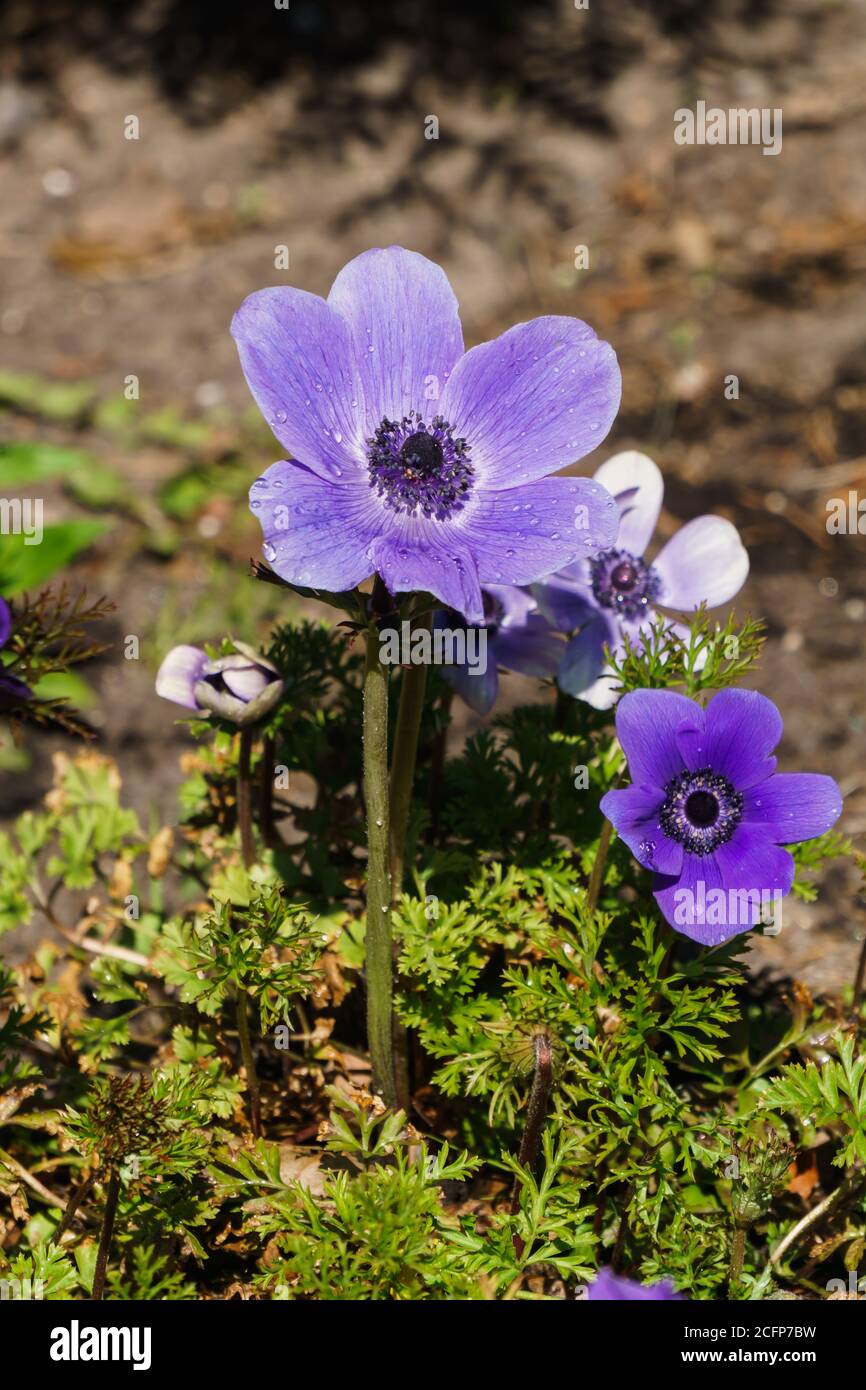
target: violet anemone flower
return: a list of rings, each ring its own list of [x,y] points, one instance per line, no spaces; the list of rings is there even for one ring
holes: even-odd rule
[[[588,1286],[586,1296],[588,1301],[667,1301],[684,1300],[684,1295],[676,1292],[671,1280],[665,1279],[654,1284],[646,1285],[619,1275],[609,1268],[601,1268]]]
[[[444,664],[440,667],[443,678],[476,713],[485,714],[493,707],[499,692],[499,668],[538,678],[554,676],[558,669],[564,645],[563,640],[537,611],[535,602],[525,590],[512,586],[485,586],[482,591],[485,619],[484,625],[468,632],[476,638],[472,659]],[[451,613],[440,611],[434,617],[434,630],[447,631],[459,620]]]
[[[32,698],[32,691],[22,680],[0,663],[0,708],[14,703]],[[0,650],[5,646],[12,632],[12,617],[10,608],[4,598],[0,597]]]
[[[792,855],[781,846],[820,836],[834,824],[842,810],[840,787],[829,776],[809,773],[777,773],[773,752],[784,730],[776,705],[758,692],[732,689],[716,693],[705,709],[687,697],[668,690],[631,691],[620,700],[616,714],[617,735],[628,762],[633,785],[605,793],[600,807],[641,865],[655,871],[654,894],[663,915],[675,929],[705,946],[716,945],[771,918],[777,925],[780,901],[791,889],[795,867]]]
[[[284,682],[273,664],[242,641],[234,641],[235,653],[211,660],[201,648],[183,644],[172,649],[163,660],[156,678],[156,690],[160,696],[201,714],[214,714],[240,726],[250,725],[260,720],[275,706],[283,692]]]
[[[587,478],[546,476],[583,457],[602,442],[618,410],[622,381],[613,349],[576,318],[548,316],[514,326],[496,339],[464,352],[457,302],[442,268],[416,253],[394,247],[366,251],[341,269],[326,300],[287,286],[250,294],[234,317],[232,330],[251,392],[290,458],[273,464],[251,487],[250,505],[262,524],[264,555],[277,574],[290,583],[345,592],[377,572],[392,594],[426,590],[472,623],[484,622],[481,585],[529,583],[614,542],[617,508],[603,487]]]
[[[655,605],[679,611],[694,611],[704,602],[711,608],[727,602],[741,589],[749,570],[748,556],[732,523],[717,515],[701,515],[682,527],[650,562],[644,557],[659,516],[663,494],[662,473],[650,458],[631,450],[610,457],[593,476],[614,496],[619,508],[619,531],[612,546],[591,558],[582,558],[532,589],[541,610],[558,629],[574,634],[567,645],[558,679],[562,689],[599,709],[611,708],[618,696],[618,682],[604,659],[605,644],[613,651],[622,650],[625,635],[637,647],[643,631],[656,620]],[[687,636],[687,629],[672,620],[669,625],[681,636]]]

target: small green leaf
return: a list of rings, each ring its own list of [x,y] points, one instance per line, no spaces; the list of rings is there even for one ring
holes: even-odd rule
[[[73,475],[78,472],[96,466],[93,457],[81,450],[43,442],[21,442],[0,445],[0,488],[24,488],[33,483],[59,475]]]
[[[71,421],[82,417],[95,398],[95,387],[88,382],[62,383],[48,381],[34,375],[5,372],[0,372],[0,401],[26,413],[57,421]]]
[[[29,538],[22,535],[5,536],[0,551],[0,591],[8,598],[25,590],[38,588],[92,544],[107,528],[105,522],[94,520],[76,520],[45,527],[40,544],[25,544]]]

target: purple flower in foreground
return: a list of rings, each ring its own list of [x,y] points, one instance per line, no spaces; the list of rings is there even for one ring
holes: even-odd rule
[[[484,621],[481,585],[529,583],[614,542],[617,508],[604,488],[587,478],[547,476],[599,446],[619,409],[621,382],[615,353],[575,318],[547,316],[511,328],[497,339],[464,352],[457,302],[442,269],[420,255],[395,246],[363,253],[341,269],[326,300],[289,287],[260,290],[246,299],[231,324],[243,369],[254,397],[291,459],[275,463],[251,486],[250,505],[262,524],[264,556],[282,578],[296,584],[344,592],[377,572],[392,593],[428,591],[473,624]]]
[[[661,1301],[682,1300],[685,1296],[675,1292],[672,1281],[666,1279],[652,1285],[645,1285],[616,1274],[610,1268],[601,1268],[587,1289],[587,1301]]]
[[[211,660],[203,650],[187,644],[172,648],[163,661],[156,678],[156,690],[160,696],[201,714],[213,713],[240,726],[249,725],[258,721],[276,705],[283,691],[283,681],[275,667],[266,659],[244,643],[235,641],[235,653]]]
[[[482,628],[468,630],[476,639],[471,660],[442,664],[441,675],[471,708],[479,714],[487,714],[494,704],[499,690],[498,666],[533,677],[553,676],[558,668],[564,646],[562,639],[536,611],[535,601],[522,589],[512,586],[486,586],[482,592],[486,621]],[[451,613],[439,612],[434,617],[434,630],[449,630],[453,621]]]
[[[542,611],[559,630],[575,634],[567,645],[559,675],[560,688],[602,710],[616,703],[618,683],[604,660],[605,643],[614,651],[622,648],[624,635],[637,646],[642,632],[655,621],[655,604],[681,611],[695,611],[702,602],[713,608],[730,600],[740,590],[748,574],[749,560],[735,527],[721,516],[703,515],[686,524],[665,544],[651,563],[644,556],[655,529],[663,497],[663,478],[656,464],[645,455],[629,450],[611,457],[593,476],[614,496],[620,512],[619,531],[612,547],[589,559],[582,559],[533,589]],[[672,621],[670,627],[681,636],[686,636],[686,628]]]
[[[794,875],[794,859],[782,846],[815,837],[832,827],[842,811],[842,797],[836,782],[826,775],[777,773],[773,752],[784,730],[776,705],[756,691],[726,690],[716,694],[705,709],[683,695],[663,690],[638,690],[624,695],[616,710],[616,730],[631,772],[632,786],[606,793],[600,807],[642,866],[655,870],[654,895],[667,921],[679,931],[704,945],[716,945],[766,920],[768,907],[776,920],[780,901],[790,890]]]
[[[0,707],[32,698],[32,691],[21,679],[8,670],[0,662]],[[12,617],[10,608],[4,599],[0,596],[0,650],[5,646],[12,632]]]

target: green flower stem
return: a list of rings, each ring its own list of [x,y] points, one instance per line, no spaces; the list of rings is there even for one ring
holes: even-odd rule
[[[451,707],[454,696],[453,690],[448,686],[441,696],[439,702],[439,727],[434,740],[430,784],[430,837],[434,843],[439,834],[442,805],[442,796],[444,780],[444,768]]]
[[[241,1055],[245,1071],[252,1133],[256,1139],[261,1136],[261,1106],[258,1082],[249,1026],[249,996],[246,991],[238,988],[236,1000],[236,1019]]]
[[[366,972],[367,994],[367,1029],[374,1084],[388,1108],[397,1108],[398,1098],[395,1078],[392,1030],[392,944],[391,887],[389,870],[388,701],[388,677],[380,659],[378,627],[373,623],[367,628],[363,720],[363,757],[368,849],[367,878]]]
[[[237,811],[244,865],[249,870],[256,861],[252,829],[252,801],[251,758],[253,739],[253,728],[241,729],[237,784]],[[252,1133],[256,1139],[261,1136],[261,1111],[260,1096],[249,1026],[249,994],[239,987],[236,996],[236,1023],[242,1060],[245,1071]],[[273,762],[273,749],[268,750],[268,739],[262,756]],[[264,837],[267,844],[267,835],[263,826]]]
[[[427,665],[419,664],[403,669],[390,777],[390,824],[389,847],[392,901],[393,907],[402,890],[405,871],[406,843],[418,749],[419,735],[427,683]],[[392,1026],[397,1097],[400,1108],[408,1109],[410,1102],[409,1071],[409,1042],[406,1029],[395,1015]],[[421,616],[413,631],[431,630],[432,612]],[[397,949],[393,948],[395,974]]]
[[[598,848],[592,870],[587,895],[587,909],[589,913],[594,912],[597,907],[603,883],[606,861],[613,833],[613,825],[609,820],[605,819],[600,836]]]
[[[592,870],[587,895],[587,910],[591,913],[597,909],[604,881],[604,875],[607,858],[613,836],[614,827],[606,817],[601,830],[598,848]],[[623,773],[619,773],[611,782],[611,790],[619,788],[623,779]]]
[[[548,1034],[540,1031],[533,1040],[534,1054],[533,1080],[527,1107],[525,1126],[518,1159],[522,1167],[533,1170],[537,1161],[543,1127],[547,1111],[552,1084],[552,1055],[551,1040]],[[516,1177],[512,1192],[511,1215],[515,1216],[519,1210],[521,1185]],[[525,1246],[523,1239],[516,1232],[513,1237],[513,1246],[518,1260],[523,1257]]]
[[[392,891],[395,899],[402,890],[405,864],[406,840],[417,756],[420,727],[427,681],[427,667],[425,663],[404,668],[402,678],[390,779],[390,860]],[[430,630],[433,613],[428,613],[419,620],[412,631]]]
[[[253,735],[252,727],[241,729],[237,781],[237,812],[244,866],[248,869],[252,866],[255,860],[252,831],[252,803],[250,766]]]
[[[120,1190],[120,1176],[118,1168],[112,1168],[108,1181],[105,1206],[90,1301],[102,1301],[106,1279],[109,1254]]]
[[[69,1228],[80,1205],[84,1198],[88,1194],[96,1179],[97,1174],[94,1169],[77,1187],[67,1202],[61,1219],[50,1238],[51,1243],[59,1245],[64,1235]]]
[[[730,1292],[734,1291],[742,1276],[744,1260],[746,1236],[749,1228],[748,1223],[738,1222],[734,1227],[731,1241],[728,1286]]]
[[[262,838],[266,848],[276,848],[280,845],[274,824],[273,804],[275,743],[272,736],[266,734],[263,738],[259,770],[259,822]]]
[[[864,989],[864,979],[866,979],[866,938],[865,936],[858,960],[853,989],[852,1009],[855,1016],[859,1015]]]

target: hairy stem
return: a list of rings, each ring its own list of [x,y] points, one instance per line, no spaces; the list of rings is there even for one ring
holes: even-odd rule
[[[118,1168],[112,1168],[109,1178],[106,1195],[106,1201],[94,1274],[91,1296],[91,1301],[101,1301],[104,1293],[109,1254],[120,1190],[120,1174]]]
[[[858,1015],[863,997],[864,985],[866,981],[866,935],[861,948],[854,982],[852,1007],[854,1015]]]
[[[398,1099],[395,1078],[392,1030],[392,951],[391,886],[389,872],[388,698],[388,681],[379,655],[379,629],[372,623],[367,630],[364,686],[363,737],[364,788],[367,817],[367,840],[368,844],[367,887],[366,965],[368,1042],[373,1072],[373,1083],[387,1106],[397,1108]]]
[[[634,1193],[634,1186],[630,1184],[623,1196],[618,1227],[614,1245],[610,1260],[610,1266],[614,1272],[618,1272],[621,1265],[625,1241],[629,1231],[629,1209]]]
[[[61,1219],[51,1237],[51,1243],[59,1245],[64,1235],[70,1226],[79,1207],[95,1181],[96,1175],[95,1170],[77,1186],[68,1201]]]
[[[523,1167],[533,1170],[537,1161],[543,1127],[549,1101],[552,1082],[552,1053],[550,1036],[545,1033],[537,1033],[533,1041],[534,1051],[534,1068],[532,1085],[527,1106],[526,1119],[518,1160]],[[520,1204],[520,1181],[516,1178],[512,1189],[511,1216],[517,1215]],[[513,1237],[513,1246],[518,1259],[522,1258],[525,1246],[523,1239],[516,1232]]]
[[[251,793],[251,776],[250,772],[253,732],[251,728],[241,729],[237,781],[237,811],[244,865],[248,870],[253,864],[255,859],[252,834]]]
[[[442,796],[444,776],[444,769],[450,713],[454,692],[449,688],[441,695],[439,703],[439,718],[441,722],[434,739],[430,783],[430,837],[435,843],[439,834],[442,804]]]
[[[409,665],[402,673],[400,695],[392,756],[389,791],[390,812],[389,852],[392,901],[393,906],[402,890],[405,871],[407,833],[417,758],[419,737],[427,680],[427,664]],[[394,1051],[395,1081],[399,1106],[407,1110],[410,1100],[409,1073],[409,1041],[406,1029],[394,1014],[392,1030]],[[430,630],[433,614],[426,614],[418,621],[413,631]],[[396,958],[396,946],[392,952]]]
[[[274,825],[273,801],[275,744],[272,736],[265,735],[262,742],[262,749],[259,770],[259,823],[263,842],[269,848],[274,848],[279,844]]]
[[[733,1292],[741,1279],[744,1261],[746,1236],[749,1226],[739,1221],[734,1227],[731,1243],[729,1269],[728,1286],[729,1292]]]
[[[245,1069],[249,1104],[251,1129],[255,1139],[261,1136],[261,1113],[260,1096],[249,1027],[249,996],[245,990],[238,990],[236,1001],[236,1020],[242,1060]]]
[[[407,833],[418,748],[419,734],[427,681],[427,665],[422,663],[403,669],[390,777],[390,860],[392,891],[395,899],[402,890],[404,871]],[[427,614],[419,620],[413,631],[429,631],[433,614]]]
[[[613,832],[613,824],[605,819],[601,833],[597,852],[590,879],[587,896],[587,908],[588,912],[594,912],[597,907],[603,883],[605,866]]]

